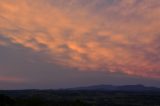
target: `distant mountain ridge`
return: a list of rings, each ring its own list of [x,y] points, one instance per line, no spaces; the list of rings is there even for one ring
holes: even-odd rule
[[[106,91],[160,91],[160,88],[156,87],[147,87],[143,85],[139,84],[137,85],[118,85],[120,86],[112,85],[97,85],[82,87],[70,88],[67,90],[88,90],[86,91],[91,90]]]

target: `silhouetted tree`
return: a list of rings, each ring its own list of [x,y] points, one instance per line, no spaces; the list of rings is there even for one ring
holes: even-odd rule
[[[0,106],[14,106],[15,105],[15,101],[9,97],[4,95],[0,95]]]

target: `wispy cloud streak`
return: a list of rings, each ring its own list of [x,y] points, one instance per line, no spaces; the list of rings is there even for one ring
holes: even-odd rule
[[[0,82],[9,82],[16,83],[20,83],[24,82],[24,79],[19,78],[10,76],[0,76]]]

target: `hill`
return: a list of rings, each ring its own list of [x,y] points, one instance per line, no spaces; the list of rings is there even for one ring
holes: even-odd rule
[[[160,91],[160,88],[154,87],[147,87],[143,85],[139,85],[141,84],[137,85],[125,85],[121,86],[109,85],[97,85],[82,87],[70,88],[67,90],[89,90],[104,91],[133,91],[137,92],[138,90],[138,92],[147,91]]]

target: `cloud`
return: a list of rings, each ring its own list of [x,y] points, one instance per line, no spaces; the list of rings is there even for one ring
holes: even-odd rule
[[[24,80],[16,77],[6,76],[0,76],[0,82],[9,82],[16,83],[20,83],[24,82]]]
[[[30,49],[36,52],[45,52],[43,53],[49,57],[44,61],[59,64],[65,67],[71,67],[86,71],[88,70],[99,71],[119,72],[131,75],[143,76],[145,77],[160,78],[160,58],[159,54],[160,52],[159,47],[160,43],[160,32],[158,28],[160,27],[160,8],[159,6],[160,2],[156,0],[109,0],[87,0],[83,1],[79,0],[72,0],[68,1],[64,0],[59,0],[55,1],[47,0],[4,0],[0,2],[0,36],[6,39],[7,42],[1,41],[0,45],[5,46],[17,44]]]

